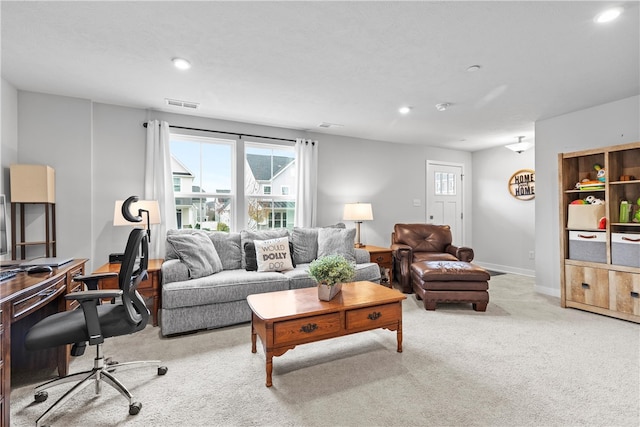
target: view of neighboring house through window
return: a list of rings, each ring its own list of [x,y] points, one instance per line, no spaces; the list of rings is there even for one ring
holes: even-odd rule
[[[171,134],[171,145],[172,169],[178,228],[192,228],[228,231],[232,225],[235,181],[235,141],[222,139],[185,135]]]
[[[282,145],[176,134],[171,134],[171,150],[174,193],[178,228],[192,228],[223,231],[258,230],[274,228],[293,228],[296,188],[295,152],[293,144]],[[244,176],[239,176],[241,164],[236,168],[236,154],[244,152]]]
[[[295,206],[296,180],[295,153],[293,145],[281,145],[245,142],[245,188],[246,210],[248,221],[245,228],[255,230],[277,228],[293,228]],[[277,194],[271,190],[275,188],[282,188],[281,194]]]

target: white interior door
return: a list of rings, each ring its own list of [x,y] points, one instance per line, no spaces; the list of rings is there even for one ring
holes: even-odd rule
[[[453,239],[453,244],[459,246],[464,245],[463,214],[463,165],[457,164],[431,161],[427,161],[426,204],[426,213],[427,223],[438,224],[448,224],[451,228]]]

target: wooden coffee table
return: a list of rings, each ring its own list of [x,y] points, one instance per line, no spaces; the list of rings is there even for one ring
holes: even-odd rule
[[[402,300],[407,299],[403,293],[371,282],[362,281],[344,284],[340,293],[330,301],[319,301],[316,287],[249,295],[247,301],[252,310],[252,352],[256,353],[257,336],[259,336],[263,346],[266,358],[266,387],[272,387],[272,360],[274,356],[280,356],[297,345],[379,328],[397,331],[397,352],[402,352]]]

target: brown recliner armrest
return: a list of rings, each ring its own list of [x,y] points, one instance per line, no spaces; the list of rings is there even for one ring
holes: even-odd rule
[[[474,258],[474,252],[472,248],[468,247],[458,247],[454,245],[448,245],[445,250],[449,253],[454,256],[459,260],[465,262],[471,262]]]
[[[413,250],[410,245],[400,244],[392,244],[391,247],[394,260],[394,274],[404,293],[411,293],[412,286],[411,281],[411,275],[410,266],[413,261]]]

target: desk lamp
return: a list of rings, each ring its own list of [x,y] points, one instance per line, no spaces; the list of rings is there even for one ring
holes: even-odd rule
[[[364,221],[369,220],[373,220],[372,207],[370,203],[348,203],[350,204],[345,204],[343,218],[344,220],[348,220],[355,221],[356,226],[356,230],[355,247],[361,248],[366,246],[360,242],[360,224]]]

